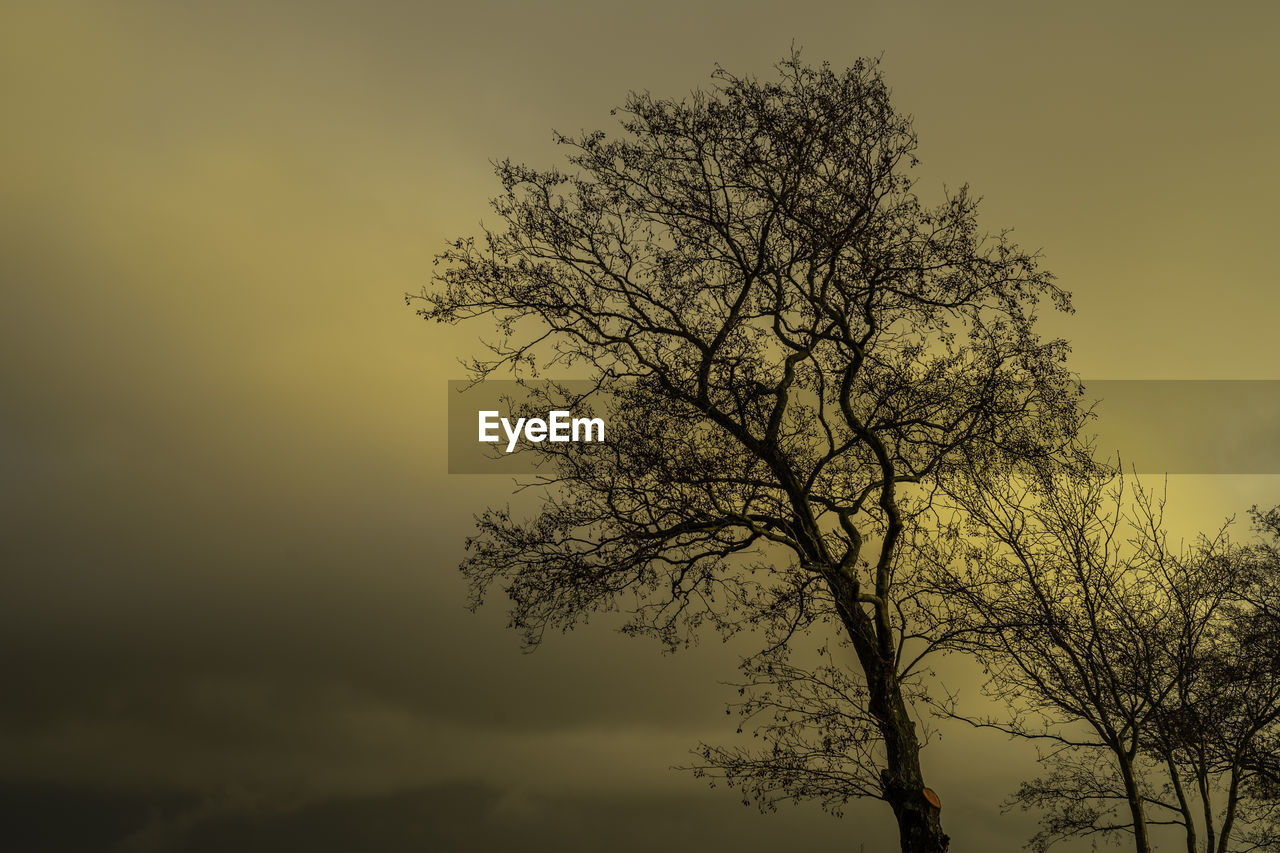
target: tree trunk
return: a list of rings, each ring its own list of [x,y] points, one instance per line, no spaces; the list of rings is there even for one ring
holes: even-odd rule
[[[880,724],[885,737],[888,756],[887,766],[882,772],[882,785],[898,823],[901,849],[904,853],[945,853],[949,846],[949,838],[942,830],[939,809],[926,800],[919,758],[919,745],[914,722],[909,717],[894,678],[892,682],[893,688],[886,697],[888,708],[888,721]],[[877,704],[873,698],[872,708]]]
[[[1131,813],[1136,853],[1151,853],[1142,795],[1134,775],[1132,762],[1128,755],[1121,754],[1119,764]]]
[[[1193,816],[1172,750],[1166,750],[1164,756],[1168,770],[1177,798],[1181,814],[1185,823],[1185,834],[1188,853],[1199,853],[1196,828]]]
[[[881,787],[898,823],[901,853],[947,853],[950,838],[942,831],[939,808],[930,803],[923,792],[925,788],[920,763],[920,747],[915,724],[906,708],[893,659],[884,655],[871,619],[861,607],[837,594],[837,607],[848,630],[866,679],[869,692],[869,711],[877,721],[886,746],[886,766],[881,772]]]
[[[1226,853],[1229,847],[1229,841],[1237,811],[1240,783],[1240,761],[1238,757],[1233,761],[1231,773],[1226,812],[1223,819],[1218,848],[1219,853]]]

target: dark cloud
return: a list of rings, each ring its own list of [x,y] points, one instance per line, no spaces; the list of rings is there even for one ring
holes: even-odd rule
[[[184,853],[221,853],[228,850],[263,853],[297,849],[326,853],[417,853],[477,853],[513,849],[567,853],[595,853],[604,847],[624,853],[640,853],[677,844],[686,849],[732,849],[747,853],[760,853],[793,845],[797,833],[817,844],[882,850],[887,838],[862,822],[839,822],[800,808],[767,817],[709,793],[693,796],[513,796],[497,788],[476,783],[416,787],[386,795],[334,799],[300,805],[258,804],[231,796],[198,800],[143,793],[104,793],[63,788],[3,787],[0,814],[16,853],[60,853],[90,849],[136,853],[160,849]]]

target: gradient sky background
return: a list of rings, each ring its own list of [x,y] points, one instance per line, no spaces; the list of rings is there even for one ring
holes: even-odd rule
[[[837,821],[805,807],[766,817],[670,769],[698,741],[733,737],[723,706],[735,653],[715,642],[674,658],[609,633],[607,619],[522,656],[499,607],[467,614],[456,566],[472,513],[507,496],[508,480],[446,475],[444,389],[479,330],[428,327],[403,306],[402,293],[420,289],[444,240],[474,231],[494,190],[490,158],[558,163],[550,131],[612,126],[607,112],[632,88],[674,96],[706,83],[716,61],[736,72],[766,74],[794,40],[811,62],[880,54],[899,108],[917,116],[923,197],[966,181],[986,198],[983,222],[1043,251],[1079,310],[1045,327],[1074,341],[1074,368],[1089,378],[1280,378],[1276,236],[1280,190],[1280,12],[1262,3],[734,3],[86,2],[6,3],[0,17],[0,623],[0,847],[15,851],[186,851],[653,850],[880,849],[893,830],[888,808],[874,802]],[[1015,849],[1032,826],[1026,815],[998,816],[998,801],[1034,768],[1026,748],[989,735],[951,728],[925,758],[956,852]],[[1254,503],[1280,503],[1280,477],[1171,477],[1174,530],[1190,534]]]

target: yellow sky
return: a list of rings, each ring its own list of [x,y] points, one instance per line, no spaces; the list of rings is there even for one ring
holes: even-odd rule
[[[770,826],[727,810],[733,800],[666,771],[699,738],[725,735],[716,679],[733,676],[720,649],[672,660],[594,629],[522,658],[496,610],[469,617],[454,568],[472,511],[505,498],[506,481],[446,476],[444,381],[461,375],[454,359],[476,350],[476,330],[427,327],[401,301],[425,282],[444,239],[474,232],[495,189],[489,159],[554,163],[550,131],[605,126],[628,88],[675,95],[705,83],[715,64],[764,75],[795,41],[813,62],[879,54],[900,108],[917,116],[923,197],[966,181],[985,197],[984,222],[1036,248],[1076,300],[1077,314],[1048,324],[1074,343],[1074,369],[1092,378],[1280,378],[1276,252],[1280,135],[1280,14],[1265,4],[747,3],[76,2],[8,3],[0,14],[0,503],[4,516],[0,641],[14,699],[0,713],[0,784],[165,793],[164,820],[117,832],[154,849],[242,813],[296,814],[299,839],[322,802],[416,791],[454,798],[547,845],[588,795],[698,798],[671,820],[767,840]],[[1173,477],[1171,519],[1189,531],[1255,503],[1280,503],[1280,477]],[[994,803],[1017,783],[1022,751],[1002,752],[973,794],[951,793],[956,837],[1016,839],[1027,821],[993,828]],[[966,737],[932,759],[953,790],[977,747]],[[776,824],[817,840],[851,832],[804,812]],[[613,816],[642,826],[641,807]]]

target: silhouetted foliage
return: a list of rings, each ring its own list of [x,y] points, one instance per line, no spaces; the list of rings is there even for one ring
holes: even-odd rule
[[[621,109],[621,133],[558,137],[569,153],[567,171],[497,163],[499,228],[456,241],[444,252],[421,314],[440,323],[485,319],[493,358],[471,364],[474,376],[586,373],[595,390],[575,398],[607,414],[608,445],[537,445],[548,464],[533,484],[546,490],[542,510],[528,521],[498,509],[482,514],[464,568],[476,603],[495,585],[509,594],[513,624],[535,645],[547,628],[568,628],[595,610],[621,610],[628,629],[678,647],[703,627],[761,630],[762,653],[745,663],[744,699],[766,746],[759,753],[704,748],[702,772],[723,777],[763,803],[814,798],[835,809],[852,796],[880,797],[892,806],[904,851],[934,853],[947,847],[937,809],[923,793],[919,735],[909,704],[919,657],[946,640],[914,621],[922,602],[902,546],[940,483],[964,475],[975,462],[1046,457],[1076,429],[1078,389],[1065,372],[1066,343],[1040,340],[1034,329],[1039,299],[1066,311],[1069,300],[1028,251],[978,228],[976,199],[963,187],[926,207],[913,190],[916,138],[909,119],[895,111],[875,61],[861,61],[845,71],[805,65],[793,54],[769,82],[716,71],[712,88],[675,101],[634,93]],[[825,668],[802,668],[790,659],[796,637],[817,631],[844,655]],[[799,718],[787,716],[792,699],[805,706]]]

